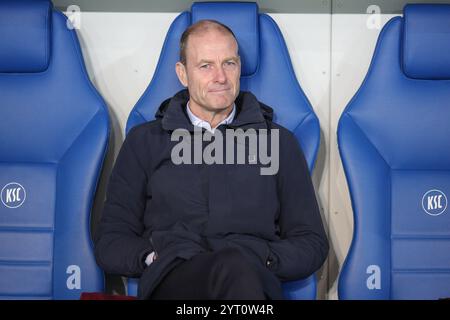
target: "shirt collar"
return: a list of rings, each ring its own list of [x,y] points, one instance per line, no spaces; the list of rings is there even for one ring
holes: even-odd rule
[[[229,115],[216,126],[216,128],[211,128],[210,124],[206,121],[202,120],[192,113],[189,106],[189,102],[187,102],[186,109],[187,114],[190,120],[193,125],[199,127],[204,128],[214,134],[215,129],[222,124],[228,124],[232,122],[235,116],[236,111],[236,107],[233,103],[233,108]]]

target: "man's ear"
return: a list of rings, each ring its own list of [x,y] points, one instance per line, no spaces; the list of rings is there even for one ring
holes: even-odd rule
[[[184,87],[188,87],[187,75],[186,68],[184,64],[180,62],[177,62],[175,67],[178,78],[181,83]]]

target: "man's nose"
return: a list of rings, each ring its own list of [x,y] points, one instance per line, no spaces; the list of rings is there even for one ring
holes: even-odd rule
[[[216,69],[216,71],[215,78],[216,82],[223,83],[225,83],[227,79],[226,76],[225,72],[222,65]]]

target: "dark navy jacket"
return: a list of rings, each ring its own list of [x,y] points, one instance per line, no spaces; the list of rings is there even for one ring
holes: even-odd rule
[[[178,141],[171,141],[171,132],[180,128],[193,132],[194,128],[184,110],[189,97],[186,89],[163,103],[156,114],[156,119],[133,128],[127,136],[120,151],[110,178],[104,210],[95,241],[97,262],[106,272],[131,277],[140,277],[139,298],[148,298],[163,276],[179,263],[201,252],[229,247],[238,248],[264,279],[266,292],[269,297],[276,299],[282,298],[280,281],[295,280],[309,276],[321,267],[328,253],[328,245],[307,165],[297,140],[290,131],[272,122],[272,109],[257,101],[251,93],[241,92],[236,101],[236,115],[231,124],[218,126],[222,133],[228,128],[278,129],[280,138],[279,169],[276,175],[260,175],[261,164],[185,164],[175,165],[171,160],[171,150]],[[144,263],[146,256],[155,249],[159,258],[148,267]]]

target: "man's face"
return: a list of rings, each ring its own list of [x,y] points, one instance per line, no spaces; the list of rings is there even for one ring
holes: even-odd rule
[[[190,96],[190,106],[194,106],[200,107],[207,111],[219,111],[230,107],[234,102],[239,92],[240,80],[240,70],[241,68],[237,44],[232,35],[212,29],[199,34],[193,34],[189,36],[186,48],[186,66],[178,62],[176,68],[177,74],[182,84],[188,88]]]

